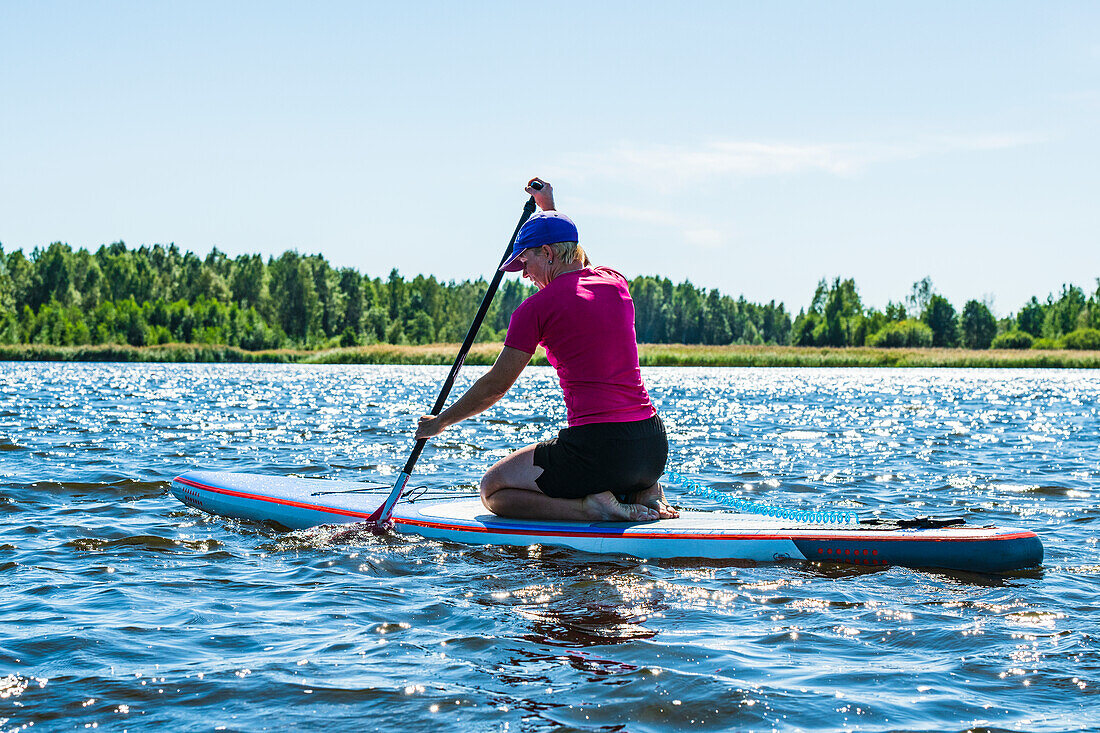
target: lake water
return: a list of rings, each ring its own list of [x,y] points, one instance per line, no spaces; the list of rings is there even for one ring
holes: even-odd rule
[[[414,418],[429,407],[447,369],[430,367],[0,363],[0,731],[30,730],[362,730],[366,729],[536,731],[567,730],[1100,730],[1100,561],[1097,544],[1100,467],[1100,373],[1091,370],[647,369],[644,376],[671,433],[670,465],[716,489],[786,506],[825,504],[893,518],[925,513],[1022,527],[1039,532],[1047,551],[1043,567],[1002,578],[901,568],[862,568],[794,563],[748,567],[710,562],[643,561],[544,548],[478,548],[397,536],[334,542],[324,529],[293,533],[204,515],[179,503],[167,492],[170,479],[189,468],[388,481],[406,460]],[[486,466],[515,447],[548,437],[565,419],[553,372],[530,368],[498,407],[441,435],[423,453],[413,484],[469,492]],[[682,507],[720,508],[694,496],[672,494]],[[459,389],[484,370],[468,368]]]

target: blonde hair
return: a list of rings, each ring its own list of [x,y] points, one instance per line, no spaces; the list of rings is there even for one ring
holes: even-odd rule
[[[551,247],[555,258],[561,259],[564,263],[569,264],[578,261],[584,266],[588,266],[591,264],[586,253],[580,245],[576,242],[559,242],[545,245]]]

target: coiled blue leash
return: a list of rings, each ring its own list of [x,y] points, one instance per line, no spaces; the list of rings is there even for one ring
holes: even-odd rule
[[[825,524],[845,524],[858,523],[858,515],[849,511],[815,509],[817,510],[789,509],[732,496],[704,486],[695,480],[686,477],[672,469],[666,468],[665,474],[666,482],[683,486],[689,493],[712,500],[729,507],[740,513],[748,513],[804,523]]]

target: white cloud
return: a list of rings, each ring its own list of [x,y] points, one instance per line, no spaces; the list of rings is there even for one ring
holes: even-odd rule
[[[738,243],[734,210],[719,206],[702,212],[694,199],[719,183],[756,178],[813,174],[842,177],[858,175],[872,166],[939,155],[1010,149],[1042,141],[1037,136],[992,134],[927,136],[902,142],[832,142],[818,143],[718,140],[693,146],[626,142],[601,153],[564,155],[550,171],[550,179],[573,192],[569,213],[607,220],[621,221],[661,231],[661,239],[699,253],[721,250]],[[608,199],[613,190],[613,199],[630,201],[625,205]]]
[[[719,230],[710,228],[689,228],[681,231],[686,242],[700,248],[714,250],[719,249],[727,240],[726,236]]]
[[[710,226],[698,220],[659,209],[619,205],[604,205],[596,206],[579,202],[571,208],[574,212],[589,216],[597,216],[646,225],[670,230],[681,242],[692,247],[709,250],[718,249],[732,240],[731,235],[721,229]]]
[[[657,226],[682,228],[688,225],[688,221],[683,217],[669,212],[656,209],[613,204],[609,205],[592,206],[582,202],[573,207],[576,212],[592,215],[597,215],[622,220],[632,221]]]
[[[853,175],[873,165],[951,153],[1007,149],[1040,142],[1042,138],[1027,135],[993,134],[974,136],[935,136],[895,143],[868,142],[846,143],[812,143],[720,140],[692,146],[634,143],[623,143],[609,152],[597,154],[579,154],[565,159],[561,172],[574,179],[607,178],[622,180],[645,180],[665,189],[712,176],[746,178],[819,172],[839,176]]]

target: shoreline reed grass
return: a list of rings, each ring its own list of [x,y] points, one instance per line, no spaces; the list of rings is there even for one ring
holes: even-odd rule
[[[1100,368],[1100,351],[1046,350],[978,350],[930,348],[812,347],[732,345],[716,346],[666,344],[642,344],[639,349],[640,363],[645,366],[883,367],[1062,368]],[[145,347],[122,345],[71,346],[29,345],[0,345],[0,361],[125,362],[363,364],[451,365],[460,345],[447,343],[422,345],[373,344],[366,346],[317,350],[280,349],[252,352],[229,346],[200,344],[168,344]],[[491,365],[501,349],[501,343],[479,343],[474,345],[464,363],[475,365]],[[531,363],[538,365],[548,364],[541,348]]]

